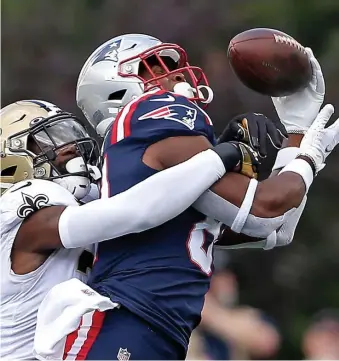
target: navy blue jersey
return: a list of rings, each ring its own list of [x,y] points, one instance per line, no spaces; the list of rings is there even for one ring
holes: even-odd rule
[[[186,348],[192,331],[200,321],[200,316],[204,301],[204,296],[209,286],[209,278],[212,272],[212,248],[217,228],[206,222],[205,216],[191,207],[176,218],[158,227],[141,233],[128,235],[115,240],[99,243],[97,259],[89,282],[91,286],[102,294],[108,295],[114,301],[120,303]],[[214,136],[212,124],[208,116],[197,106],[184,97],[163,91],[149,93],[130,103],[120,112],[111,130],[105,139],[104,151],[103,183],[102,188],[103,196],[113,196],[144,180],[157,172],[144,164],[141,160],[146,149],[152,144],[166,138],[176,136],[204,136],[214,143]],[[164,195],[164,203],[169,195]]]

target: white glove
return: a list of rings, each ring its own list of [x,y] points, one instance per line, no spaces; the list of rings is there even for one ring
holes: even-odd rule
[[[309,48],[305,48],[312,66],[312,77],[310,82],[306,88],[289,96],[281,97],[272,97],[273,104],[280,119],[289,134],[295,133],[300,134],[305,134],[318,114],[319,111],[324,99],[325,91],[325,84],[324,79],[319,62],[317,60],[314,56],[312,50]]]
[[[334,111],[333,105],[327,103],[319,113],[315,120],[303,138],[300,145],[300,151],[299,155],[307,156],[312,161],[315,167],[316,173],[323,169],[325,165],[324,163],[327,157],[339,142],[339,118],[329,128],[325,128],[326,123],[327,123]]]
[[[285,246],[291,243],[293,239],[295,231],[300,219],[305,207],[307,199],[307,196],[305,196],[302,201],[298,208],[291,214],[288,217],[277,233],[277,239],[276,246]]]
[[[289,214],[286,220],[279,229],[273,232],[267,238],[262,248],[265,250],[269,250],[274,248],[278,246],[285,246],[291,243],[294,237],[295,231],[300,219],[305,207],[307,199],[307,196],[305,196],[302,201],[298,208],[296,208],[293,212]]]

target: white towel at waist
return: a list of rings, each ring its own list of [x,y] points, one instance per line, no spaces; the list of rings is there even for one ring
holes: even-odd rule
[[[40,360],[62,360],[67,335],[71,333],[77,329],[84,314],[97,310],[102,312],[114,308],[119,307],[119,304],[113,302],[107,297],[102,296],[78,279],[74,278],[53,287],[46,296],[40,306],[37,316],[37,323],[35,336],[33,353],[36,358]]]

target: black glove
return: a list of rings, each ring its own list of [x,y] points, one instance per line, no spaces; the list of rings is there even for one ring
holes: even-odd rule
[[[263,158],[267,156],[267,140],[269,139],[273,146],[278,149],[281,148],[283,139],[289,137],[283,124],[278,121],[274,122],[262,114],[254,113],[245,113],[237,116],[230,121],[217,141],[217,143],[228,142],[234,140],[242,142],[247,144]]]
[[[239,142],[233,141],[229,142],[221,143],[212,148],[219,156],[223,162],[227,173],[230,171],[238,172],[248,177],[257,179],[259,162],[257,152],[253,151],[247,144]]]

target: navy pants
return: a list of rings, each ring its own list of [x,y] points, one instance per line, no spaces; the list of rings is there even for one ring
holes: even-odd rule
[[[64,359],[89,360],[120,360],[124,361],[133,360],[174,360],[185,359],[186,353],[183,347],[168,337],[163,333],[156,330],[148,323],[122,306],[120,309],[115,309],[104,312],[95,311],[85,315],[78,329],[72,333],[67,337],[64,354]]]

